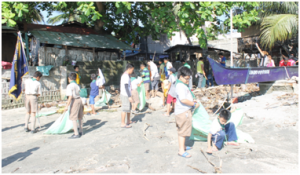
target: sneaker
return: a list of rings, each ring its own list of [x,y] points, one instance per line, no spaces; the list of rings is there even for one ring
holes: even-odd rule
[[[25,132],[29,132],[32,131],[27,128],[24,128]]]
[[[79,133],[80,138],[83,134],[82,132],[79,132]]]
[[[75,139],[80,138],[80,135],[76,135],[74,134],[70,137],[68,138],[71,139]]]

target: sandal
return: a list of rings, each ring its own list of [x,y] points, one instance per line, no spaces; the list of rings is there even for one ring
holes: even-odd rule
[[[179,153],[178,155],[185,158],[189,158],[191,157],[186,157],[190,154],[186,152],[181,155]]]
[[[168,115],[165,113],[164,112],[164,116],[169,117],[171,115]]]
[[[192,148],[193,147],[186,146],[186,150],[191,150]]]
[[[133,126],[125,125],[123,126],[120,127],[122,128],[131,128]]]

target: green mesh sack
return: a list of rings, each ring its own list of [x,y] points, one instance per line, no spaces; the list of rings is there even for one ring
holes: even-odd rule
[[[94,106],[97,107],[106,106],[109,101],[111,97],[111,94],[105,90],[104,90],[102,94],[101,100],[100,98],[97,102],[96,101]]]
[[[45,134],[63,134],[68,132],[72,130],[73,128],[73,123],[69,118],[69,110],[67,111],[60,116],[44,133]]]
[[[143,110],[144,106],[145,108],[146,102],[146,93],[144,83],[142,83],[140,87],[137,88],[137,89],[139,96],[140,103],[139,103],[137,108],[140,110]],[[139,76],[138,79],[141,83],[142,79],[141,76],[140,78]]]

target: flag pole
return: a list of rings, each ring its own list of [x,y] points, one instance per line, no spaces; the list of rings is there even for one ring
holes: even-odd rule
[[[231,66],[229,67],[233,68],[233,48],[232,41],[233,43],[232,33],[233,29],[232,18],[233,18],[232,7],[230,10],[230,25],[231,31],[230,29],[231,33],[230,31],[231,39],[231,59],[230,57],[231,61]],[[233,91],[233,84],[231,84],[231,97],[230,101],[232,105]]]

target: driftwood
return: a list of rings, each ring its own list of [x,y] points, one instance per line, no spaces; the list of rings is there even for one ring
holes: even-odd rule
[[[200,170],[197,168],[193,167],[189,165],[186,166],[190,166],[189,167],[196,170],[202,173],[208,173],[206,172],[205,172],[201,170]]]
[[[221,171],[222,161],[219,156],[220,164],[220,166],[218,167],[212,162],[209,160],[202,149],[201,147],[201,151],[202,153],[205,157],[208,162],[214,167],[215,171],[214,173],[223,173]]]

